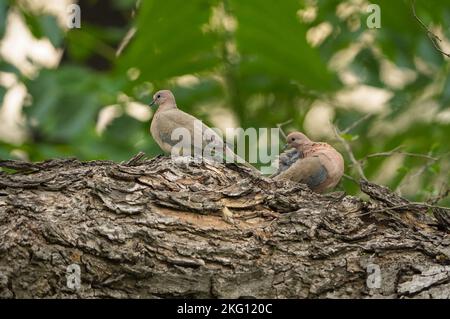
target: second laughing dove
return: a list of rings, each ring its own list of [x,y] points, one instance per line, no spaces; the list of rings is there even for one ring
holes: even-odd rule
[[[278,173],[274,178],[276,180],[290,180],[306,184],[315,192],[321,193],[336,186],[339,182],[344,172],[344,161],[342,155],[327,143],[314,142],[300,132],[292,132],[287,137],[287,144],[294,149],[285,154],[280,155],[280,165]]]

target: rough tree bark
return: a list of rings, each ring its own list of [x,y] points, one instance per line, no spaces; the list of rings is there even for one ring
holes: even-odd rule
[[[140,298],[157,297],[268,298],[421,297],[448,298],[450,294],[450,258],[449,211],[411,203],[393,194],[386,188],[362,181],[361,189],[371,197],[367,200],[341,194],[318,195],[311,192],[304,185],[287,182],[275,182],[240,166],[177,161],[161,157],[150,160],[137,156],[128,162],[119,164],[107,161],[80,162],[74,159],[54,160],[34,164],[16,161],[1,161],[0,166],[7,169],[0,173],[0,298],[46,297]],[[80,265],[81,288],[77,290],[67,285],[68,265]]]

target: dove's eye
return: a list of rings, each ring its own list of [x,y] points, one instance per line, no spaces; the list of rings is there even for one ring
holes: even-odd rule
[[[157,94],[157,98],[160,98],[162,96],[158,95]]]

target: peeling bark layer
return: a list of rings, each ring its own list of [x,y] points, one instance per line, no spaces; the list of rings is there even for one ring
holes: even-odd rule
[[[204,162],[200,163],[159,157],[147,161],[139,156],[126,163],[119,164],[107,161],[81,162],[73,159],[48,161],[34,164],[15,161],[1,161],[0,166],[7,169],[0,173],[0,298],[48,297],[53,298],[156,298],[165,297],[224,298],[366,298],[370,297],[397,298],[403,297],[450,298],[450,238],[448,230],[449,211],[441,208],[428,212],[429,208],[408,202],[382,187],[362,181],[361,189],[372,198],[368,201],[337,193],[322,195],[312,193],[304,185],[287,182],[277,182],[258,175],[245,167]],[[81,287],[73,286],[73,265],[79,265]]]

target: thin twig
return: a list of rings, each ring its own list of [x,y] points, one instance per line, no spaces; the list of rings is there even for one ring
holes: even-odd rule
[[[372,112],[367,114],[356,121],[351,125],[340,132],[339,131],[337,127],[333,125],[334,131],[336,137],[343,145],[349,156],[349,157],[353,164],[356,168],[361,178],[367,179],[365,175],[361,165],[360,165],[359,161],[357,161],[353,153],[350,145],[346,140],[342,138],[341,134],[345,134],[349,132],[363,122],[373,116]],[[348,175],[344,174],[344,177],[354,182],[359,185],[359,182],[357,181],[352,177]]]
[[[377,157],[386,157],[391,156],[394,154],[400,154],[406,156],[414,157],[423,158],[428,160],[424,167],[419,171],[417,175],[421,174],[428,166],[434,163],[440,159],[440,157],[434,157],[429,154],[425,154],[406,152],[399,150],[404,146],[399,146],[391,150],[391,151],[375,153],[367,155],[359,160],[356,159],[352,150],[351,146],[342,136],[342,134],[348,133],[358,125],[372,116],[373,114],[368,113],[364,116],[345,129],[340,132],[336,125],[332,125],[333,127],[336,138],[340,141],[348,155],[352,164],[351,164],[356,170],[361,178],[367,180],[364,172],[363,167],[367,159]],[[355,181],[353,178],[347,175],[346,178]],[[401,188],[401,183],[397,189]]]
[[[429,160],[436,161],[439,159],[426,154],[414,153],[399,151],[399,149],[403,146],[399,146],[390,151],[377,153],[370,154],[364,157],[362,160],[363,161],[366,159],[376,157],[384,157],[391,156],[394,154],[399,154],[407,156],[414,157],[424,158]]]
[[[132,8],[131,17],[134,18],[135,16],[137,11],[140,6],[141,2],[141,0],[137,0],[133,9]]]
[[[289,120],[288,120],[284,122],[276,124],[276,125],[280,131],[281,134],[285,141],[287,141],[287,136],[283,130],[282,127],[292,122],[293,120],[291,119]]]
[[[357,161],[354,155],[350,145],[340,134],[339,129],[335,126],[333,125],[334,132],[336,137],[341,143],[348,154],[349,157],[360,177],[366,180],[367,180],[362,167],[359,161]]]
[[[444,55],[448,57],[450,57],[449,53],[443,51],[438,44],[437,41],[442,42],[442,41],[439,36],[438,36],[429,29],[416,14],[415,5],[415,0],[412,0],[411,3],[412,11],[413,15],[415,18],[426,32],[428,37],[437,51]]]
[[[342,131],[340,132],[343,134],[345,134],[349,132],[357,126],[374,115],[373,113],[367,113],[367,114],[356,121],[351,125]]]
[[[133,28],[130,28],[120,43],[118,48],[115,54],[116,54],[116,57],[119,57],[124,49],[128,44],[135,34],[137,30],[137,28],[135,27],[131,27]]]
[[[129,29],[124,37],[121,41],[116,51],[116,57],[119,57],[125,48],[134,36],[137,31],[137,28],[138,27],[134,26]],[[132,8],[131,17],[135,19],[136,13],[140,7],[141,1],[141,0],[137,0],[133,9]]]
[[[343,174],[343,177],[353,182],[358,185],[359,185],[359,182],[355,179],[349,175],[345,174]]]
[[[443,183],[438,195],[431,197],[426,201],[427,203],[432,205],[436,204],[440,201],[444,199],[449,196],[450,192],[450,189],[448,184],[447,183]]]
[[[389,151],[376,153],[371,154],[367,155],[363,158],[362,157],[361,161],[367,160],[365,159],[369,158],[383,156],[389,156],[398,151],[404,146],[400,145]]]
[[[439,160],[447,155],[447,153],[444,154],[436,158],[430,157],[432,156],[428,155],[429,157],[426,163],[419,168],[414,174],[409,174],[403,178],[403,179],[400,183],[396,188],[395,192],[401,192],[401,190],[406,183],[420,175],[424,172],[432,165]],[[431,154],[431,151],[428,153]]]

